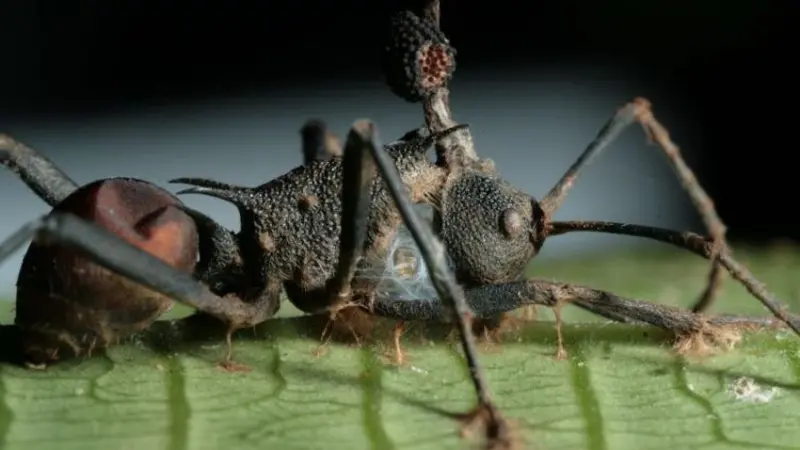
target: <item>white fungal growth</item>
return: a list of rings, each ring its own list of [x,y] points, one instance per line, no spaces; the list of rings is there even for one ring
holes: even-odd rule
[[[401,226],[387,253],[386,257],[382,265],[361,269],[357,275],[358,278],[376,282],[376,293],[379,298],[390,298],[402,300],[421,300],[437,298],[437,294],[430,277],[429,270],[411,233],[405,226]],[[419,205],[415,205],[416,212],[430,225],[430,209]]]
[[[763,404],[769,402],[778,394],[779,390],[777,387],[763,388],[756,383],[752,378],[746,377],[740,377],[733,382],[728,388],[729,395],[738,401]]]

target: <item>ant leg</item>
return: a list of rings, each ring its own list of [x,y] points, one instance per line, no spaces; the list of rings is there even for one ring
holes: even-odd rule
[[[770,327],[775,325],[774,319],[724,315],[707,318],[684,309],[645,301],[625,298],[609,292],[577,285],[538,279],[530,279],[468,289],[465,293],[466,300],[476,317],[488,318],[526,306],[537,305],[555,308],[568,303],[611,318],[622,317],[628,322],[649,324],[673,333],[678,338],[700,336],[713,342],[729,343],[735,336],[735,332],[730,332],[731,327],[736,329]],[[430,322],[451,323],[452,319],[439,299],[420,299],[410,300],[381,297],[376,299],[368,306],[362,306],[376,315],[399,320],[419,320]]]
[[[343,184],[341,198],[342,203],[341,222],[340,251],[336,272],[327,290],[334,296],[326,306],[331,305],[348,306],[344,304],[351,296],[350,288],[357,269],[357,265],[362,256],[368,229],[371,197],[371,193],[377,174],[376,163],[372,155],[384,150],[379,140],[377,129],[370,120],[358,120],[351,128],[346,141],[343,162]],[[465,127],[458,126],[439,133],[433,133],[429,138],[454,132]],[[421,147],[428,147],[424,138],[421,142]]]
[[[342,204],[341,219],[340,252],[335,274],[328,289],[334,309],[347,303],[351,296],[351,285],[366,242],[371,198],[371,191],[377,172],[372,155],[382,148],[378,140],[377,130],[370,120],[360,120],[355,122],[348,134],[344,151],[343,168],[342,172],[343,182],[341,197]]]
[[[640,122],[651,140],[655,141],[666,155],[680,182],[700,214],[706,228],[715,242],[715,254],[727,246],[725,239],[725,227],[715,210],[712,201],[700,185],[692,171],[684,161],[677,146],[670,140],[668,131],[655,119],[648,101],[642,98],[638,98],[619,110],[606,124],[590,144],[556,184],[540,202],[541,207],[549,219],[562,204],[573,185],[581,169],[585,167],[633,122]],[[706,288],[692,308],[693,312],[702,312],[708,309],[721,289],[724,274],[721,263],[712,258],[712,267]]]
[[[552,309],[554,314],[556,323],[557,341],[557,351],[555,356],[557,360],[561,360],[566,359],[567,353],[564,347],[563,330],[563,324],[561,312],[563,305],[562,303],[557,303]]]
[[[317,119],[310,119],[304,124],[300,130],[302,141],[303,164],[307,165],[314,161],[324,161],[334,157],[342,156],[342,149],[338,138],[328,127],[324,121]]]
[[[772,294],[768,291],[765,285],[754,277],[747,268],[735,260],[727,248],[717,249],[715,242],[691,232],[682,232],[661,228],[620,223],[595,221],[578,221],[576,222],[553,222],[549,224],[550,235],[557,235],[575,231],[582,231],[599,232],[647,238],[671,244],[694,253],[706,259],[716,258],[719,264],[723,267],[769,310],[781,321],[787,325],[800,336],[800,319],[787,313],[787,308]]]
[[[678,146],[671,141],[668,130],[659,123],[653,114],[648,101],[644,99],[637,99],[640,109],[637,119],[651,140],[657,144],[666,155],[682,186],[689,196],[704,223],[705,228],[712,238],[714,245],[713,250],[709,258],[712,262],[712,268],[709,274],[707,286],[704,292],[692,307],[692,312],[702,312],[708,309],[721,290],[724,275],[723,264],[715,257],[723,250],[728,251],[725,237],[726,227],[717,213],[712,200],[701,186],[693,172],[683,160]]]
[[[361,319],[351,314],[364,314],[361,310],[352,307],[352,283],[366,243],[370,213],[371,192],[377,173],[371,154],[370,147],[381,146],[377,141],[377,131],[369,120],[359,120],[354,123],[349,132],[346,140],[342,164],[342,179],[339,250],[338,261],[334,275],[325,288],[325,298],[322,305],[325,311],[330,312],[330,318],[323,331],[321,346],[325,346],[335,331],[336,326],[341,320],[353,337],[357,346],[361,340],[352,322]]]
[[[8,168],[22,179],[25,184],[50,206],[54,207],[76,190],[79,186],[48,159],[34,150],[6,135],[0,134],[0,163]]]
[[[533,279],[527,281],[526,289],[557,303],[573,303],[580,307],[590,307],[608,311],[670,331],[678,337],[694,336],[702,333],[714,341],[725,340],[724,327],[728,326],[756,328],[774,326],[774,318],[754,318],[730,315],[707,318],[685,309],[625,298],[605,291],[582,286]]]
[[[587,166],[606,148],[621,135],[623,131],[635,121],[637,112],[635,104],[627,104],[616,112],[601,129],[593,140],[579,156],[577,160],[573,163],[556,184],[538,203],[545,214],[549,219],[560,208],[574,184],[580,171]]]
[[[510,441],[510,430],[495,404],[480,363],[477,358],[477,349],[471,327],[471,322],[473,315],[465,298],[463,289],[457,283],[454,276],[448,268],[442,243],[437,240],[430,229],[420,219],[406,195],[404,186],[397,169],[389,155],[379,145],[370,148],[376,164],[405,224],[416,243],[422,257],[429,269],[434,286],[449,317],[457,324],[462,347],[466,358],[471,380],[478,398],[478,406],[470,418],[485,418],[487,437],[489,441],[504,442]]]
[[[252,303],[247,303],[234,296],[219,297],[190,275],[177,270],[165,262],[147,252],[128,243],[114,234],[94,224],[67,213],[55,212],[26,224],[0,244],[0,263],[7,258],[32,238],[73,248],[92,261],[152,290],[171,297],[178,301],[222,320],[233,330],[253,326],[267,319],[274,313],[277,296],[266,296]]]
[[[402,335],[405,330],[405,322],[402,320],[398,320],[396,324],[394,329],[393,336],[394,358],[394,365],[403,365],[405,360],[405,355],[401,343],[401,339]]]

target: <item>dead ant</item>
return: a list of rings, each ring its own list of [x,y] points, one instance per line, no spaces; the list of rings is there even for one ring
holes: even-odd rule
[[[223,321],[229,329],[226,362],[230,362],[230,336],[235,330],[261,323],[277,313],[281,290],[302,312],[338,315],[350,309],[403,321],[418,320],[456,324],[479,403],[466,418],[486,425],[487,446],[509,448],[514,441],[482,375],[471,327],[473,318],[493,319],[528,304],[554,308],[558,324],[559,356],[563,356],[559,308],[568,302],[618,322],[645,322],[672,332],[681,340],[723,341],[742,326],[768,326],[774,320],[733,316],[708,317],[702,314],[716,294],[723,267],[780,319],[799,334],[800,321],[788,313],[747,270],[734,260],[724,238],[724,228],[713,207],[645,100],[639,98],[619,110],[557,184],[540,202],[501,178],[491,161],[477,157],[469,128],[452,120],[447,84],[455,67],[455,53],[438,27],[439,3],[431,0],[420,15],[407,11],[395,16],[391,29],[396,39],[386,46],[384,72],[392,90],[409,101],[422,101],[426,125],[385,146],[380,144],[376,127],[368,120],[355,121],[341,151],[319,123],[306,129],[303,165],[261,186],[247,187],[191,177],[172,181],[193,186],[177,194],[205,194],[237,205],[242,225],[238,233],[226,229],[207,216],[182,204],[174,195],[146,181],[127,178],[102,179],[80,187],[45,157],[7,136],[0,138],[0,160],[54,208],[49,214],[26,225],[0,244],[0,262],[32,238],[18,278],[16,323],[27,362],[43,365],[70,354],[81,355],[114,343],[119,338],[147,327],[176,300]],[[526,266],[540,251],[547,237],[575,231],[592,231],[647,237],[682,247],[713,261],[709,287],[692,311],[622,297],[591,288],[522,277]],[[579,172],[633,122],[638,122],[666,153],[705,220],[711,237],[650,227],[608,222],[552,222]],[[404,224],[413,236],[439,298],[403,299],[374,295],[375,284],[357,275],[359,269],[383,264],[391,241]],[[430,205],[435,212],[431,228],[422,222],[412,208],[413,203]],[[436,144],[436,162],[427,159],[427,149]]]

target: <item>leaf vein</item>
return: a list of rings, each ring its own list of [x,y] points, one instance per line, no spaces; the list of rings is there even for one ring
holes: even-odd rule
[[[381,414],[382,390],[382,376],[383,370],[380,363],[371,350],[364,347],[361,351],[362,373],[360,378],[363,391],[362,402],[362,406],[363,422],[369,442],[374,450],[388,450],[395,448],[389,437],[383,425]]]
[[[577,344],[570,351],[574,354],[570,359],[571,365],[572,381],[578,400],[579,405],[581,412],[585,419],[588,444],[590,450],[607,450],[607,443],[603,427],[603,419],[598,399],[594,391],[584,347],[585,344]]]
[[[186,381],[179,358],[175,357],[167,357],[167,383],[170,420],[170,438],[168,442],[168,450],[184,450],[188,449],[189,420],[191,412],[186,393]]]
[[[5,448],[8,434],[11,427],[11,424],[14,417],[13,413],[6,400],[7,392],[5,381],[3,376],[5,371],[5,368],[0,368],[0,448]]]
[[[756,444],[730,438],[725,431],[722,418],[710,400],[691,389],[686,374],[686,366],[683,358],[677,357],[673,366],[674,385],[677,391],[686,397],[704,410],[709,421],[710,432],[718,443],[723,443],[730,446],[750,448],[784,448],[763,444]],[[704,418],[698,417],[692,420],[701,420]]]

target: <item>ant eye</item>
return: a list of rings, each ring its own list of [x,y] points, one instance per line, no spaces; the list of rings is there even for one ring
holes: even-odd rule
[[[520,235],[523,230],[523,223],[521,215],[513,208],[507,208],[502,214],[502,218],[501,229],[507,238],[512,239]]]

